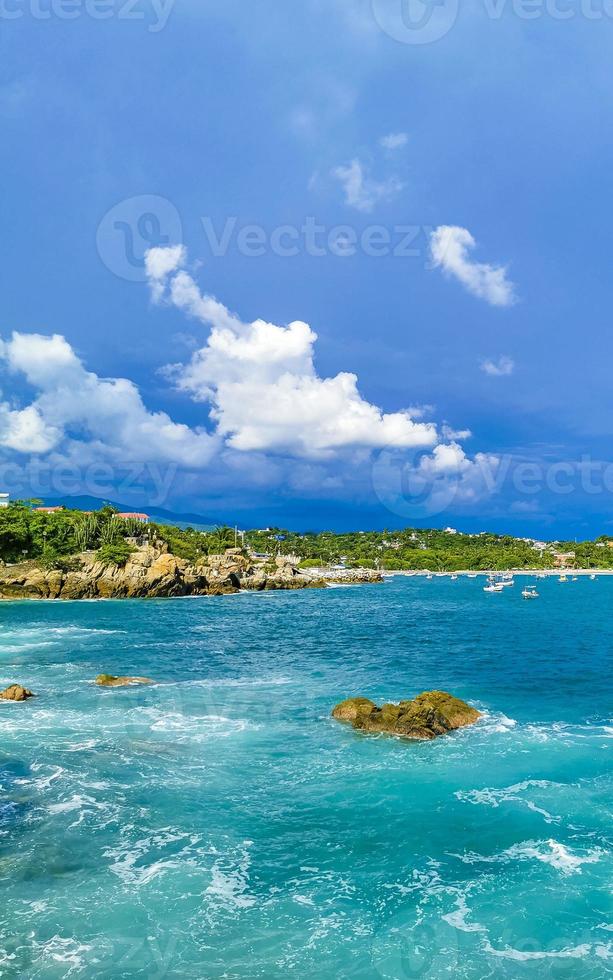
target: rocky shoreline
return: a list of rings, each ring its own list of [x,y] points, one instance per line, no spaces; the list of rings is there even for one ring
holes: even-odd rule
[[[70,559],[65,568],[47,569],[37,561],[26,561],[13,565],[0,565],[0,599],[61,599],[68,600],[106,598],[158,598],[205,595],[224,595],[246,590],[289,590],[309,588],[324,588],[331,582],[358,584],[383,581],[380,573],[364,569],[346,569],[339,578],[338,569],[328,575],[320,569],[315,576],[311,570],[302,570],[292,561],[282,556],[272,560],[262,561],[246,556],[240,549],[229,549],[222,555],[209,555],[196,564],[171,554],[164,544],[147,544],[135,549],[123,566],[105,564],[98,560],[95,552],[85,552]]]

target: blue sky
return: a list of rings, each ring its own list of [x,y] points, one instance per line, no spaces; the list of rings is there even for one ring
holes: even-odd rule
[[[139,0],[139,5],[4,0],[0,14],[0,105],[3,187],[0,396],[2,483],[13,492],[53,496],[81,492],[191,511],[247,525],[360,527],[428,524],[571,537],[611,532],[611,238],[609,216],[613,146],[610,138],[612,17],[596,0],[528,5],[493,0],[426,7],[418,0],[306,0],[301,4]],[[163,276],[146,275],[144,250],[183,245]],[[402,20],[403,11],[443,36],[430,41]],[[237,316],[229,328],[207,304],[209,295]],[[194,292],[190,302],[172,290],[177,276]],[[289,331],[294,320],[308,324],[309,332]]]

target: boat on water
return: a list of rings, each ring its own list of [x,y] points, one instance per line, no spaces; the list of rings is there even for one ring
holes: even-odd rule
[[[451,576],[451,580],[453,581],[457,581],[458,579],[458,575],[456,574],[452,574]]]
[[[468,573],[467,577],[472,579],[477,578],[477,573],[475,572],[471,573]]]
[[[426,576],[427,581],[428,580],[432,580],[433,579],[433,575],[430,573],[429,572]]]
[[[539,597],[539,593],[534,585],[527,585],[522,591],[522,597],[525,599],[535,599]]]
[[[590,580],[594,581],[598,577],[594,574],[591,574],[590,576]]]
[[[561,583],[567,583],[569,580],[567,575],[563,574],[559,577],[558,581]]]
[[[483,591],[489,593],[504,593],[504,586],[500,583],[492,582],[483,587]]]
[[[574,582],[578,581],[578,577],[577,576],[573,576],[572,579],[573,583]]]

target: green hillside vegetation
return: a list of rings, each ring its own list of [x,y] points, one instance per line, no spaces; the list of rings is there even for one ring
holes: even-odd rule
[[[555,552],[575,552],[574,566],[585,568],[613,568],[613,538],[604,536],[595,541],[573,542],[553,542],[536,550],[531,542],[504,535],[488,534],[470,535],[430,529],[343,533],[324,532],[300,534],[277,528],[238,534],[230,527],[220,527],[208,532],[152,523],[144,525],[135,520],[118,518],[116,509],[109,506],[90,514],[74,510],[62,510],[49,514],[36,511],[28,500],[0,509],[0,559],[6,563],[35,560],[49,568],[69,568],[74,555],[84,551],[96,552],[101,561],[123,564],[135,546],[143,541],[165,542],[172,553],[195,563],[211,554],[219,554],[238,543],[251,551],[273,558],[277,555],[295,555],[304,567],[344,563],[348,567],[372,567],[384,570],[413,570],[456,571],[465,569],[494,570],[555,567]]]
[[[265,553],[296,554],[304,567],[343,563],[350,567],[377,567],[383,570],[421,570],[444,571],[537,568],[547,569],[555,566],[554,554],[575,552],[574,566],[586,568],[613,568],[613,549],[606,543],[613,540],[604,536],[596,541],[576,542],[553,542],[538,550],[529,542],[509,536],[485,533],[477,535],[455,534],[440,530],[407,528],[401,531],[361,532],[338,534],[329,532],[298,534],[278,529],[246,533],[245,540],[256,552]]]

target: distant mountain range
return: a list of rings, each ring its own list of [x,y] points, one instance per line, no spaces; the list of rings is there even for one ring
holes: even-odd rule
[[[218,525],[220,521],[215,521],[202,515],[190,513],[177,513],[162,508],[124,503],[109,499],[103,499],[85,495],[77,495],[58,498],[44,498],[44,506],[63,506],[70,509],[89,511],[96,511],[109,504],[124,512],[142,511],[146,513],[157,523],[174,525],[184,528],[189,526],[201,530],[209,530]]]

